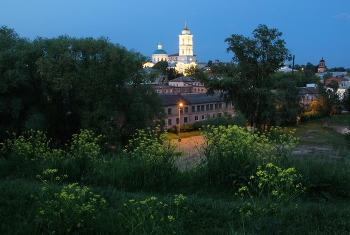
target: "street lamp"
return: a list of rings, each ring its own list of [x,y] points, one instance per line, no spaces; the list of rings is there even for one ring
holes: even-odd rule
[[[179,142],[181,141],[180,134],[181,121],[179,120],[181,120],[180,117],[181,119],[180,112],[183,105],[183,104],[181,101],[178,105],[178,138],[179,136],[178,140]]]

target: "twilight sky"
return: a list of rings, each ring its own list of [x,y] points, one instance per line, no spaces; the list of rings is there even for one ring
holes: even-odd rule
[[[90,37],[97,38],[101,36],[108,37],[112,43],[117,43],[129,49],[133,49],[145,55],[150,57],[157,48],[158,43],[162,43],[165,51],[169,54],[178,53],[178,36],[183,28],[185,20],[193,36],[194,50],[199,62],[205,62],[218,59],[225,62],[231,61],[232,54],[226,52],[227,44],[223,41],[234,33],[249,37],[259,24],[264,24],[271,28],[275,28],[282,32],[287,47],[295,57],[295,64],[303,65],[309,62],[316,65],[323,56],[328,68],[337,67],[350,68],[350,0],[296,0],[292,1],[274,0],[217,0],[213,1],[179,0],[174,1],[164,0],[39,0],[0,0],[0,25],[5,25],[13,29],[22,37],[33,39],[38,36],[48,38],[66,35],[79,38],[84,37]]]

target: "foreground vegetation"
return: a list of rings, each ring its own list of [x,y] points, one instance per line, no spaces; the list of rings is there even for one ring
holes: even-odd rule
[[[291,155],[291,151],[298,141],[291,133],[275,129],[268,133],[251,135],[246,129],[236,126],[226,127],[207,127],[205,134],[205,142],[200,153],[201,159],[200,164],[185,171],[178,170],[176,166],[177,155],[175,149],[165,137],[150,130],[140,131],[134,137],[125,150],[120,153],[110,153],[104,144],[103,136],[96,136],[92,131],[84,130],[74,136],[64,149],[55,149],[50,147],[49,141],[43,133],[31,131],[7,140],[1,145],[0,172],[0,200],[1,234],[174,234],[346,234],[350,232],[349,186],[350,170],[348,157],[331,159],[326,156],[305,156],[296,159]]]

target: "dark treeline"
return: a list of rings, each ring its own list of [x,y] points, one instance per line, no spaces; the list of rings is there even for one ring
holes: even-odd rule
[[[136,129],[159,126],[163,127],[164,113],[157,94],[149,87],[142,84],[148,81],[148,76],[143,73],[142,65],[147,59],[139,53],[111,43],[105,38],[94,39],[90,38],[74,38],[65,36],[49,39],[39,37],[33,40],[22,38],[12,29],[2,25],[0,32],[0,141],[9,137],[9,133],[18,133],[32,129],[45,131],[55,144],[62,144],[81,129],[90,129],[96,133],[106,135],[109,144],[118,145],[127,141]]]

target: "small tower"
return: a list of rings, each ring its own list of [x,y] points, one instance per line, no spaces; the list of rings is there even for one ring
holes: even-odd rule
[[[319,62],[318,71],[318,73],[322,73],[326,72],[326,68],[325,61],[323,58],[322,56],[322,58]]]

